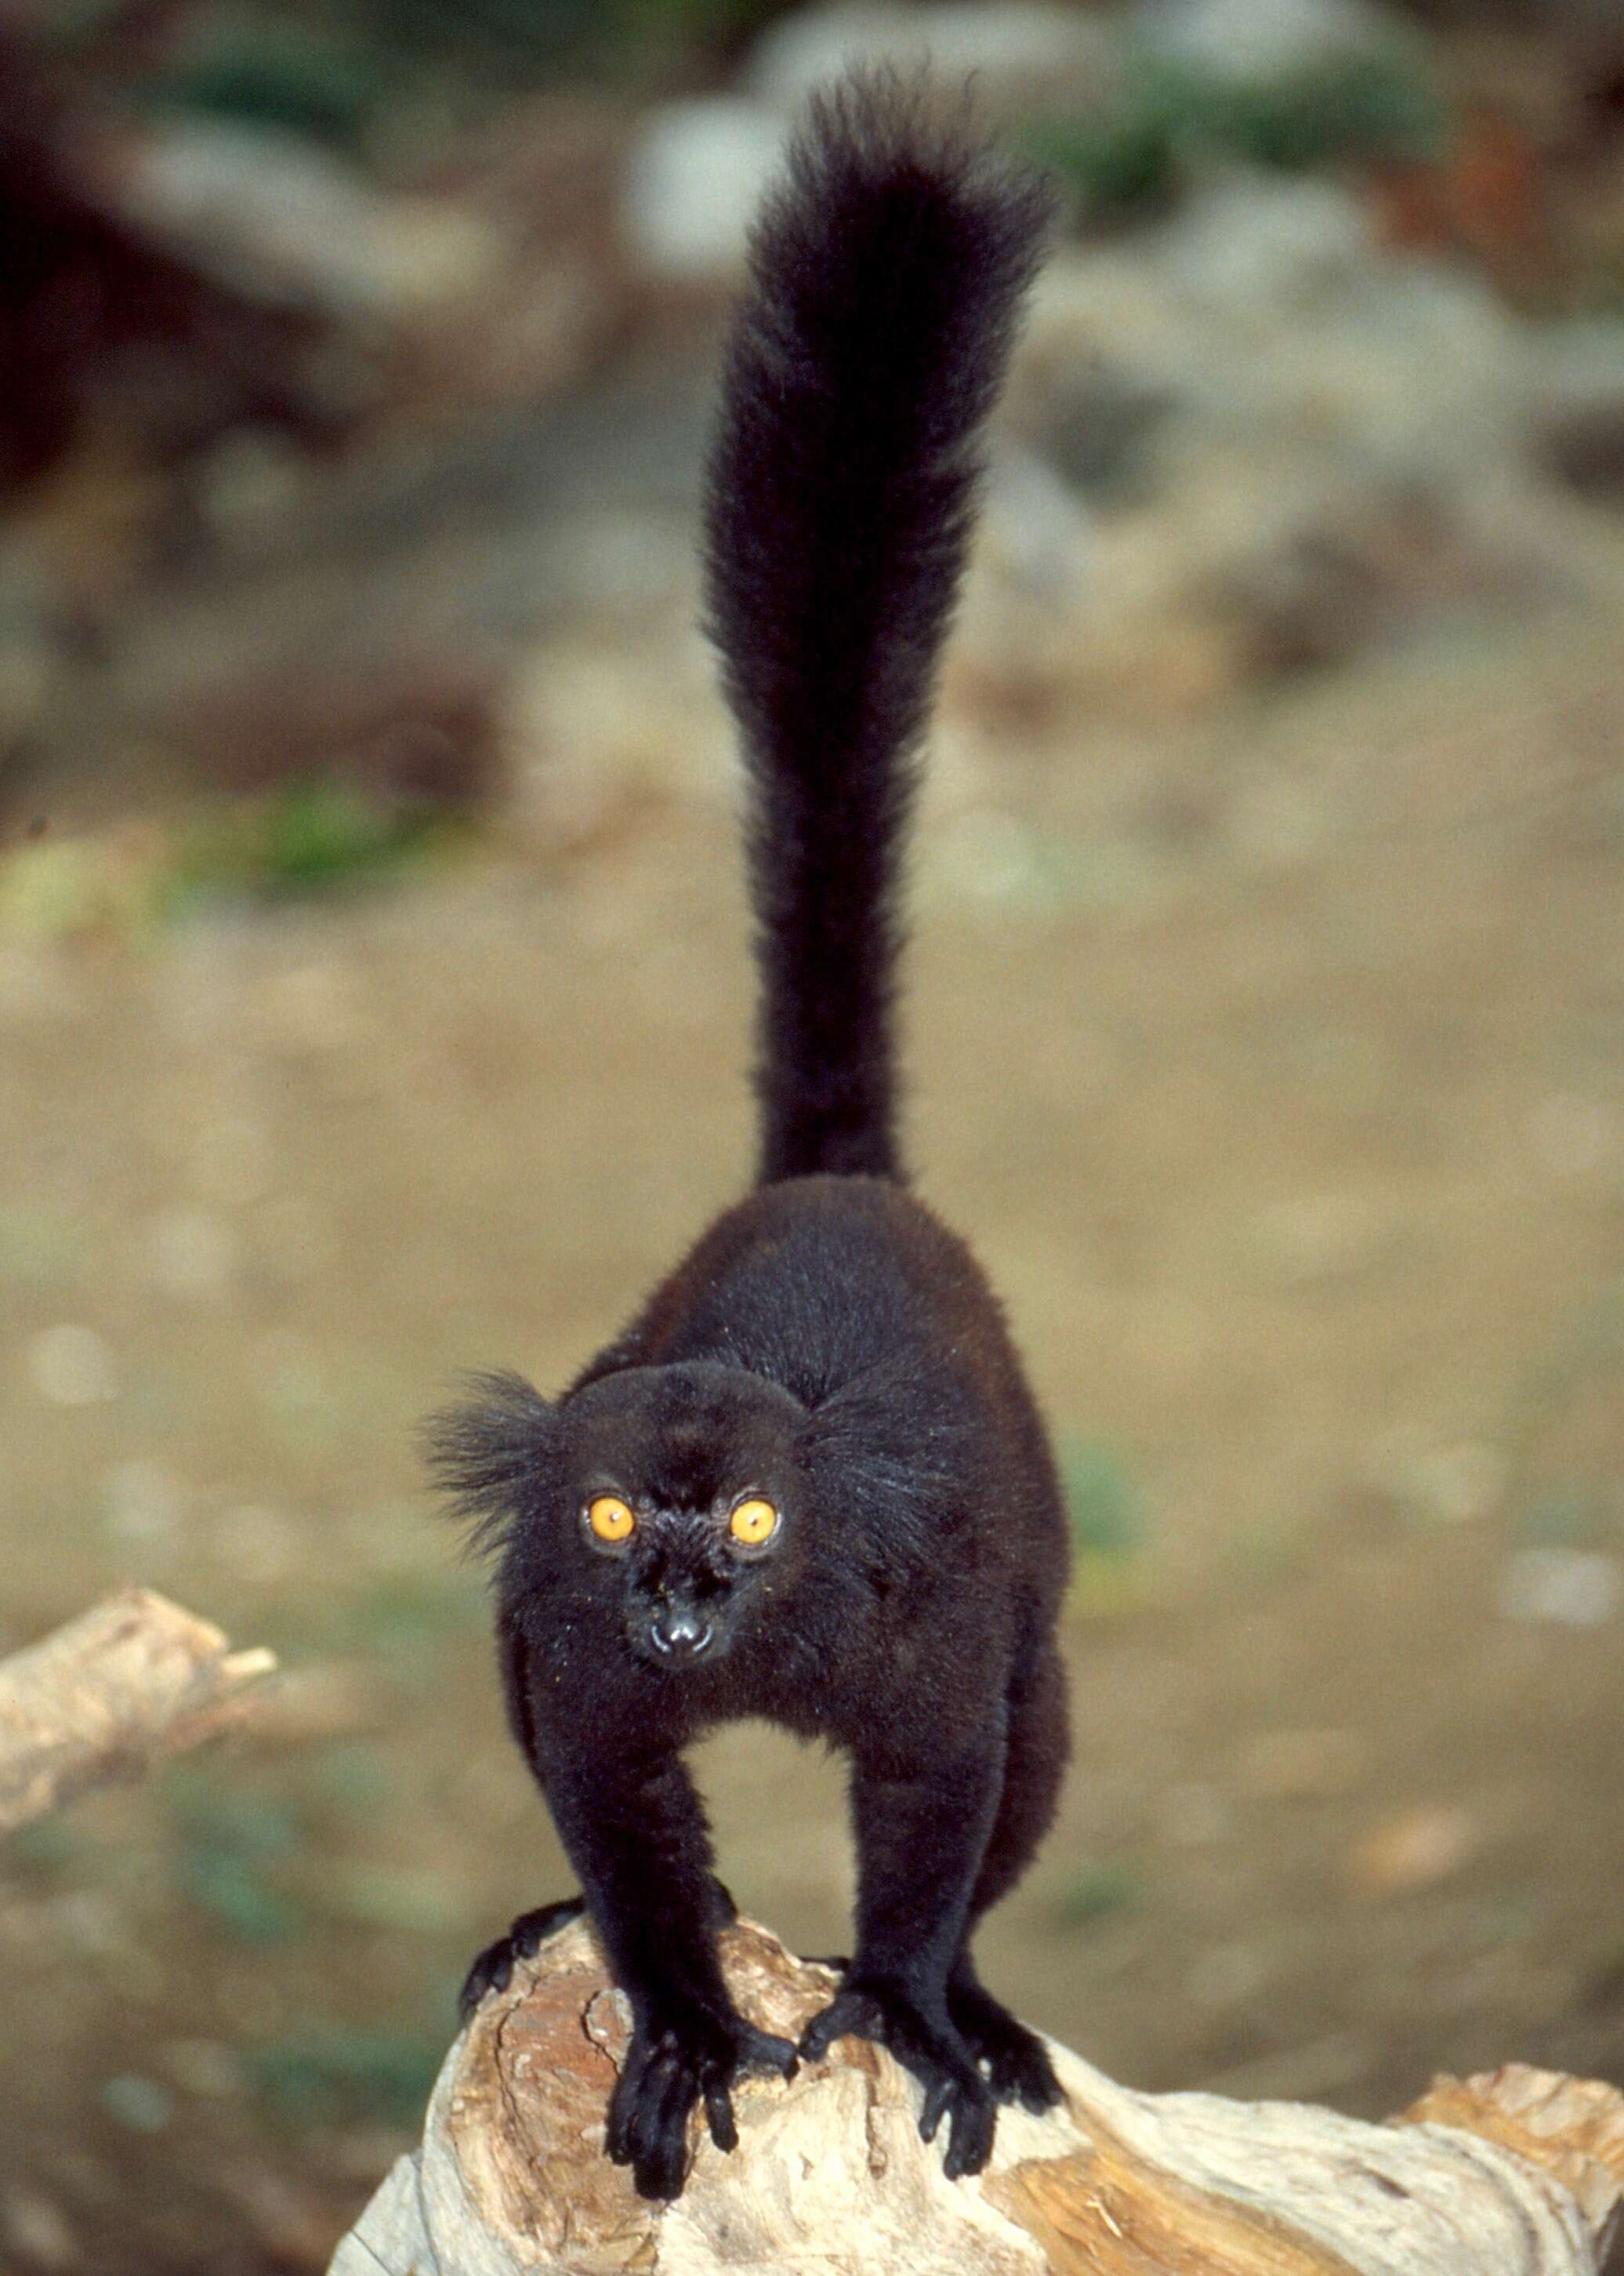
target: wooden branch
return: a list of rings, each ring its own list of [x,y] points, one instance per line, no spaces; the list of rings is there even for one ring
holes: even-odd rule
[[[106,1599],[32,1647],[0,1663],[0,1836],[5,1835],[95,1785],[140,1771],[158,1757],[182,1751],[236,1725],[244,1718],[244,1688],[276,1666],[275,1656],[265,1649],[232,1651],[224,1633],[149,1589],[131,1587]]]
[[[1465,2083],[1444,2079],[1399,2123],[1380,2127],[1303,2105],[1235,2103],[1204,2094],[1141,2095],[1118,2086],[1064,2048],[1051,2046],[1069,2106],[1043,2118],[1002,2111],[992,2163],[977,2180],[951,2183],[917,2131],[918,2089],[884,2052],[850,2039],[789,2083],[748,2080],[735,2093],[740,2144],[726,2156],[699,2134],[686,2192],[669,2208],[645,2204],[602,2151],[605,2101],[626,2044],[627,2013],[584,1922],[561,1929],[503,1995],[489,1997],[451,2051],[432,2098],[421,2150],[399,2160],[336,2255],[329,2276],[400,2276],[431,2268],[468,2276],[647,2276],[806,2271],[833,2276],[1595,2276],[1624,2200],[1624,2098],[1616,2090],[1514,2066]],[[724,1938],[724,1968],[741,2009],[766,2029],[793,2037],[830,1994],[831,1971],[795,1959],[764,1930],[743,1922]]]

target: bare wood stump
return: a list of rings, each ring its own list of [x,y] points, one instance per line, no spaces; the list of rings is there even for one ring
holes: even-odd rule
[[[138,1772],[157,1758],[193,1747],[233,1726],[241,1718],[244,1687],[276,1666],[274,1655],[263,1649],[233,1651],[223,1632],[151,1590],[132,1587],[105,1599],[38,1643],[0,1662],[0,1837],[11,1832],[94,1785]]]
[[[790,2083],[748,2080],[735,2093],[740,2148],[723,2156],[694,2121],[694,2159],[684,2196],[669,2207],[645,2204],[602,2151],[606,2100],[627,2041],[627,2014],[586,1923],[559,1931],[503,1994],[489,1996],[452,2049],[429,2105],[422,2149],[398,2163],[334,2257],[329,2276],[517,2276],[517,2271],[587,2276],[709,2276],[709,2271],[816,2271],[825,2276],[1596,2276],[1624,2201],[1624,2097],[1613,2088],[1514,2066],[1466,2082],[1442,2079],[1400,2122],[1380,2127],[1301,2105],[1236,2103],[1203,2093],[1146,2096],[1121,2088],[1061,2046],[1050,2046],[1068,2105],[1042,2119],[1005,2109],[989,2169],[968,2182],[944,2179],[940,2148],[918,2138],[919,2090],[885,2052],[849,2038]],[[765,2029],[793,2037],[830,1995],[831,1971],[796,1959],[761,1927],[743,1922],[723,1938],[724,1969],[741,2010]]]

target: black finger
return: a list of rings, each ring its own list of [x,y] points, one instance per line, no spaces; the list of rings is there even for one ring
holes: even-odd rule
[[[927,2091],[920,2116],[919,2128],[922,2138],[928,2143],[933,2140],[955,2092],[954,2083],[950,2078],[943,2077],[936,2082]]]
[[[802,2033],[799,2045],[800,2055],[815,2061],[823,2058],[833,2042],[857,2028],[859,2003],[853,1995],[840,1994],[810,2022]]]
[[[664,2048],[649,2063],[639,2093],[630,2130],[634,2163],[641,2165],[657,2158],[667,2136],[666,2110],[674,2089],[679,2094],[687,2084],[687,2072],[674,2047]]]
[[[780,2037],[747,2026],[740,2059],[740,2067],[750,2071],[771,2071],[785,2078],[794,2077],[798,2067],[798,2052],[794,2044]]]
[[[584,1909],[584,1900],[577,1897],[535,1909],[515,1919],[510,1932],[510,1944],[519,1958],[533,1958],[543,1944],[562,1927],[580,1917]]]
[[[955,2180],[981,2171],[985,2165],[992,2146],[995,2113],[990,2102],[963,2097],[956,2101],[952,2111],[948,2147],[944,2161],[945,2177]]]
[[[704,2107],[711,2137],[719,2150],[730,2152],[738,2146],[738,2131],[728,2091],[725,2084],[714,2083],[706,2086],[704,2092]]]
[[[489,1991],[505,1991],[511,1979],[512,1957],[504,1944],[489,1947],[477,1957],[468,1970],[459,1997],[459,2009],[461,2021],[466,2023]]]
[[[605,2150],[611,2161],[620,2165],[633,2162],[632,2137],[644,2078],[649,2066],[649,2052],[646,2042],[634,2037],[627,2054],[625,2066],[611,2093],[606,2124]]]
[[[634,2165],[634,2178],[640,2195],[656,2199],[676,2197],[681,2191],[687,2164],[687,2117],[697,2097],[697,2089],[687,2065],[678,2062],[652,2084],[645,2098],[643,2121],[640,2128],[641,2153]]]
[[[810,2022],[801,2034],[798,2052],[802,2060],[816,2061],[823,2058],[837,2034],[832,2023],[833,2009],[826,2009]]]

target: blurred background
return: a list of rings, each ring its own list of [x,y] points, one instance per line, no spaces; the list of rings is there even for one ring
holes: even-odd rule
[[[733,760],[695,618],[694,521],[717,343],[749,208],[803,93],[850,52],[932,53],[1064,186],[1070,213],[999,416],[983,531],[946,671],[916,861],[908,1044],[922,1190],[974,1239],[1006,1298],[1059,1441],[1076,1533],[1074,1771],[1043,1859],[982,1939],[989,1978],[1021,2012],[1132,2083],[1400,2107],[1430,2075],[1516,2057],[1624,2081],[1624,32],[1614,0],[1205,0],[844,11],[746,0],[4,0],[0,33],[0,1649],[19,1647],[125,1577],[163,1588],[291,1671],[254,1736],[52,1817],[0,1852],[0,2265],[20,2271],[314,2271],[416,2124],[474,1947],[571,1880],[498,1715],[482,1591],[423,1494],[412,1431],[460,1368],[507,1363],[557,1387],[747,1176],[750,983],[732,832]],[[837,1767],[751,1727],[706,1750],[725,1872],[744,1902],[806,1950],[843,1947],[850,1879]]]

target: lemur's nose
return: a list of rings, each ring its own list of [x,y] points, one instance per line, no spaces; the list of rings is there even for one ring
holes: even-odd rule
[[[713,1634],[712,1623],[702,1618],[691,1605],[678,1603],[659,1613],[650,1625],[650,1638],[657,1650],[674,1658],[695,1658],[707,1648]]]

